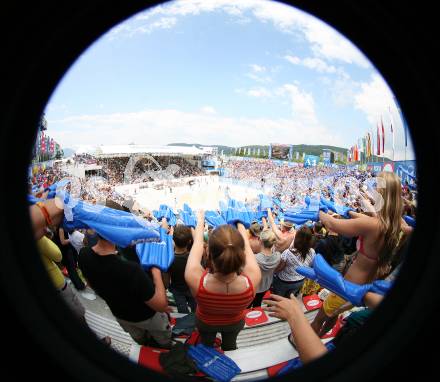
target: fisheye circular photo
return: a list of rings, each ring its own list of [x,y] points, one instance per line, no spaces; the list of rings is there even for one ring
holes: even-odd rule
[[[336,350],[363,329],[392,287],[401,270],[416,222],[418,187],[416,160],[408,124],[395,95],[374,65],[352,42],[324,22],[287,4],[265,0],[176,0],[144,10],[110,29],[81,54],[57,85],[41,116],[28,170],[28,200],[36,246],[50,282],[71,312],[71,319],[84,323],[100,342],[134,364],[165,377],[205,379],[223,382],[252,381],[284,376]]]

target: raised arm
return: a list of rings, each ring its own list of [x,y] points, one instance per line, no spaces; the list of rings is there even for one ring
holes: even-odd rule
[[[277,226],[275,223],[272,213],[270,208],[267,209],[268,215],[268,217],[271,228],[275,235],[278,240],[282,239],[282,235],[281,231]]]
[[[185,280],[193,293],[194,296],[197,291],[199,282],[204,270],[201,264],[203,253],[203,248],[204,240],[203,236],[204,232],[204,211],[199,211],[197,215],[197,224],[196,229],[192,228],[193,244],[188,258],[184,276],[185,276]]]
[[[248,276],[251,280],[253,284],[255,290],[257,290],[261,281],[261,271],[250,245],[247,231],[242,223],[237,223],[237,229],[243,238],[245,245],[245,253],[246,261],[245,265],[243,269],[243,273]]]
[[[367,292],[363,299],[365,306],[369,308],[370,309],[374,309],[381,303],[384,298],[384,296],[373,292]]]
[[[360,213],[353,211],[349,211],[348,213],[352,219],[360,218],[364,216],[362,213]]]
[[[264,309],[270,311],[269,315],[275,317],[286,320],[288,321],[296,348],[297,348],[300,359],[304,364],[318,358],[327,352],[327,349],[322,342],[309,323],[295,297],[289,299],[276,295],[271,294],[271,298],[274,300],[267,300],[263,301],[269,306]]]
[[[348,237],[353,237],[361,235],[363,236],[368,233],[372,231],[376,224],[375,219],[365,216],[353,219],[337,219],[322,211],[319,212],[319,218],[326,228],[341,235]]]
[[[49,225],[45,215],[44,208],[47,212],[49,218],[53,226],[59,225],[63,217],[63,208],[58,208],[55,202],[56,199],[51,199],[43,202],[42,203],[43,206],[33,205],[29,207],[30,215],[34,233],[34,238],[37,240],[41,238],[45,233],[45,228]]]
[[[145,302],[148,306],[157,312],[165,312],[169,311],[168,302],[164,285],[162,278],[161,271],[157,268],[151,268],[151,273],[155,289],[155,293],[151,299]]]
[[[401,228],[404,233],[404,234],[408,235],[412,233],[413,232],[413,228],[407,224],[405,220],[402,217],[401,220]]]
[[[69,239],[66,239],[64,230],[63,228],[59,228],[59,235],[60,241],[62,245],[68,245],[70,243]]]
[[[162,217],[161,223],[161,227],[168,231],[169,226],[168,225],[167,221],[165,217]]]
[[[264,217],[262,217],[263,229],[264,230],[265,230],[269,229],[266,218]]]

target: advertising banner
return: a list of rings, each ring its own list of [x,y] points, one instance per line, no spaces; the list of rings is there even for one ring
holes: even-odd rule
[[[309,155],[305,155],[304,160],[304,166],[305,168],[310,167],[314,167],[318,165],[319,161],[319,156]]]

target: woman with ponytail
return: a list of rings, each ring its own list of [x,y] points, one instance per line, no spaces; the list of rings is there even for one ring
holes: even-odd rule
[[[401,185],[399,177],[395,174],[390,172],[383,172],[378,174],[374,205],[367,203],[366,215],[350,211],[351,219],[344,220],[335,218],[321,211],[320,220],[328,230],[347,237],[358,237],[357,246],[357,256],[343,277],[347,280],[359,284],[365,284],[384,277],[389,273],[392,257],[404,233],[408,232],[409,228],[402,219],[403,205],[401,194]],[[350,304],[335,294],[330,294],[326,299],[321,309],[312,324],[312,326],[319,336],[325,334],[333,325],[338,315],[342,312],[351,308]]]
[[[237,228],[227,225],[220,226],[213,230],[209,236],[208,245],[208,254],[211,267],[208,273],[201,265],[203,246],[204,212],[199,212],[197,218],[197,225],[193,232],[194,243],[189,255],[185,271],[185,279],[197,303],[196,318],[196,325],[200,333],[203,345],[213,346],[217,333],[220,332],[222,336],[222,347],[223,351],[236,349],[236,340],[240,331],[244,326],[244,311],[254,299],[255,293],[259,286],[261,278],[261,272],[249,243],[248,234],[245,228],[241,223],[237,223]]]

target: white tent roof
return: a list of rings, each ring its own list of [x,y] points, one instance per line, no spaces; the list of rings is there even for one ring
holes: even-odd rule
[[[185,155],[203,155],[204,151],[194,146],[161,146],[139,145],[102,145],[96,148],[96,155],[101,156],[115,156],[119,154],[122,155],[140,154],[144,153],[149,154],[176,155],[176,154]]]
[[[97,146],[87,145],[81,145],[75,152],[75,154],[95,154],[97,148],[95,147]]]

